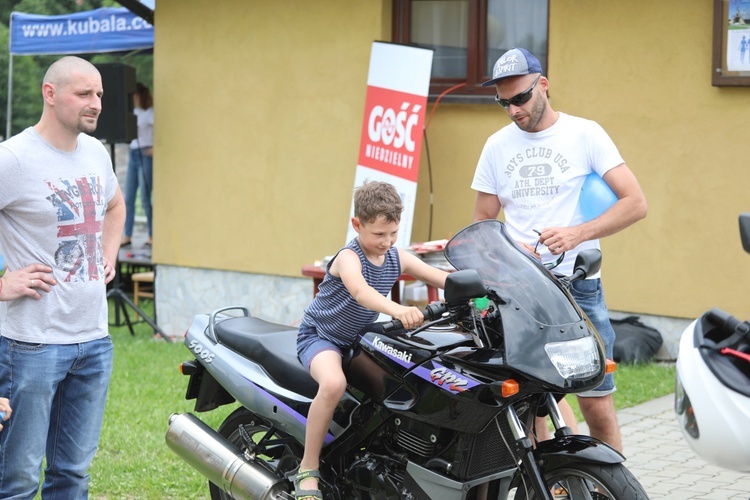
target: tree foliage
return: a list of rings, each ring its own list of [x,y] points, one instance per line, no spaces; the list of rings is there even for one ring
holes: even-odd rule
[[[0,139],[5,135],[8,114],[9,54],[9,26],[11,11],[45,15],[60,15],[96,9],[102,7],[122,7],[114,0],[3,0],[0,4]],[[14,56],[12,63],[12,91],[11,136],[38,122],[42,110],[41,83],[47,68],[61,56],[34,55],[32,56]],[[95,64],[117,62],[133,66],[136,70],[137,79],[153,89],[153,54],[126,53],[128,54],[82,54],[78,55]]]

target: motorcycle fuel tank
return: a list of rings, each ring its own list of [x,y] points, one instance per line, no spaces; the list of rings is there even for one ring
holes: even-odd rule
[[[457,326],[453,325],[446,327],[427,329],[412,337],[409,331],[403,329],[395,332],[384,333],[377,323],[371,330],[362,335],[359,344],[360,348],[371,356],[373,360],[393,377],[401,378],[415,367],[438,353],[467,342],[471,344],[472,340],[470,335],[460,330]]]

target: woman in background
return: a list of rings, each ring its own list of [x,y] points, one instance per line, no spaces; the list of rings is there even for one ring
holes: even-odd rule
[[[121,246],[131,245],[134,225],[136,195],[140,186],[141,193],[141,202],[147,218],[148,234],[147,247],[152,245],[152,208],[151,204],[153,153],[153,101],[150,91],[146,86],[139,82],[136,86],[136,91],[133,95],[134,113],[137,118],[137,138],[130,143],[129,160],[125,187],[126,215],[124,234]]]

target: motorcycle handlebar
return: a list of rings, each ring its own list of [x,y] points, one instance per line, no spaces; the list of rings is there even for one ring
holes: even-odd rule
[[[426,306],[423,312],[425,321],[434,321],[442,318],[442,315],[448,310],[447,305],[443,302],[435,302]],[[401,329],[403,326],[401,322],[397,319],[392,320],[382,324],[384,333],[389,333]]]

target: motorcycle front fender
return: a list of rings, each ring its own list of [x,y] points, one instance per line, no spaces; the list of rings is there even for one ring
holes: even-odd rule
[[[615,464],[625,462],[625,457],[607,444],[598,439],[583,435],[572,435],[541,442],[537,445],[536,454],[543,464],[543,468],[554,468],[574,462],[584,462],[606,464]]]

